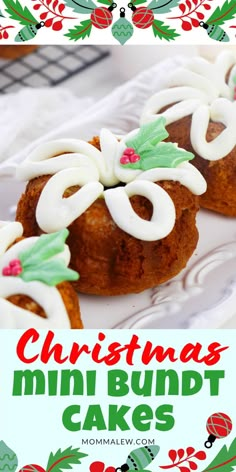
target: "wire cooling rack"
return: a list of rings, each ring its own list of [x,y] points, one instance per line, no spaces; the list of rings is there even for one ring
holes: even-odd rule
[[[109,51],[102,47],[86,45],[80,46],[68,46],[56,45],[54,46],[41,46],[32,53],[14,60],[4,60],[0,58],[0,92],[5,93],[10,92],[14,92],[25,86],[35,87],[54,86],[61,83],[105,58],[109,55]]]

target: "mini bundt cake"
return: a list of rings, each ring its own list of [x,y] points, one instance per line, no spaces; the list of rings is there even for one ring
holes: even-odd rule
[[[148,100],[141,119],[142,124],[156,120],[157,116],[165,116],[169,136],[167,140],[177,142],[179,146],[195,154],[195,159],[191,162],[203,175],[207,182],[207,192],[200,197],[201,206],[229,216],[236,216],[236,91],[236,55],[229,51],[225,51],[219,55],[214,64],[202,58],[197,57],[187,62],[185,66],[176,69],[171,75],[169,81],[169,88],[159,91]]]
[[[4,46],[0,45],[0,58],[8,59],[12,59],[13,60],[28,54],[32,53],[39,46],[31,45],[22,45],[24,46],[18,45],[8,45]]]
[[[22,223],[27,237],[60,230],[68,227],[70,233],[68,243],[71,253],[71,268],[80,272],[80,279],[73,284],[79,292],[103,295],[117,295],[131,293],[137,293],[167,281],[185,267],[197,244],[198,236],[195,220],[199,206],[197,196],[206,190],[206,183],[198,170],[187,162],[193,155],[171,143],[160,142],[168,136],[163,117],[119,139],[107,130],[103,129],[100,135],[88,143],[78,140],[61,140],[42,145],[31,154],[17,169],[18,178],[29,181],[25,192],[22,196],[17,208],[17,220]]]
[[[78,279],[78,274],[67,267],[70,259],[70,253],[68,248],[65,244],[65,240],[68,235],[68,231],[64,230],[59,233],[26,239],[22,238],[23,228],[20,223],[14,223],[0,222],[0,328],[17,328],[22,329],[33,327],[44,329],[57,328],[75,328],[79,329],[83,327],[80,315],[78,296],[69,282]]]

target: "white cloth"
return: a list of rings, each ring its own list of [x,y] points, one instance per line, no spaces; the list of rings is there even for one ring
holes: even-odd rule
[[[152,67],[118,88],[104,98],[94,103],[90,98],[79,98],[75,96],[68,90],[59,88],[49,89],[23,89],[17,93],[5,95],[0,98],[0,176],[14,175],[16,165],[24,159],[32,149],[40,143],[59,138],[78,138],[87,140],[99,133],[102,127],[106,127],[116,134],[121,135],[139,126],[139,119],[144,105],[149,96],[162,87],[171,70],[186,60],[183,56],[169,59]]]

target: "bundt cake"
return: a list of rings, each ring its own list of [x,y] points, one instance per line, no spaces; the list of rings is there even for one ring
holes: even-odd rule
[[[22,238],[23,228],[20,223],[14,223],[0,222],[0,328],[16,328],[23,329],[31,327],[44,329],[57,328],[82,328],[78,296],[68,281],[77,280],[79,274],[67,268],[70,258],[69,248],[65,245],[65,240],[68,235],[68,230],[63,230],[56,234],[46,235],[26,239]]]
[[[153,123],[144,126],[119,139],[108,130],[102,129],[100,136],[89,142],[74,139],[60,140],[40,145],[17,169],[18,178],[29,181],[25,192],[18,203],[17,220],[23,224],[26,237],[58,231],[64,228],[69,228],[68,244],[71,252],[71,268],[80,272],[80,279],[74,283],[76,290],[85,293],[103,295],[117,295],[131,293],[137,293],[167,281],[185,267],[197,244],[198,236],[195,219],[199,207],[197,195],[202,194],[206,189],[206,183],[200,172],[187,161],[194,156],[172,143],[161,142],[167,137],[164,119],[160,118]]]
[[[236,55],[229,51],[223,51],[217,58],[215,63],[211,63],[200,57],[193,58],[180,68],[175,69],[168,80],[169,87],[158,92],[149,99],[145,107],[141,120],[142,124],[156,120],[157,116],[163,116],[166,120],[167,129],[169,134],[167,141],[177,142],[179,146],[195,154],[195,159],[191,162],[203,175],[207,182],[207,192],[200,197],[200,203],[202,207],[230,216],[236,216],[236,91]]]

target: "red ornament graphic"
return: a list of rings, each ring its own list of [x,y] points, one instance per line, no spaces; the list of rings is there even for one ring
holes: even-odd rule
[[[211,448],[213,443],[215,439],[219,439],[227,437],[231,432],[233,427],[231,418],[227,415],[224,413],[219,412],[213,414],[209,417],[207,421],[206,426],[207,431],[209,434],[208,440],[204,444],[206,448]]]
[[[129,2],[128,7],[132,9],[133,13],[132,18],[133,23],[137,28],[144,29],[148,28],[152,25],[155,18],[154,19],[154,14],[152,10],[145,7],[140,7],[136,8],[133,4],[134,3],[130,3]]]
[[[93,25],[94,26],[99,29],[103,29],[107,28],[112,24],[113,18],[112,11],[116,8],[117,4],[113,3],[112,4],[109,8],[105,7],[98,7],[94,9],[91,15],[91,21]]]
[[[29,465],[25,465],[22,469],[21,468],[19,472],[45,472],[45,469],[40,466],[36,464],[31,464]]]

